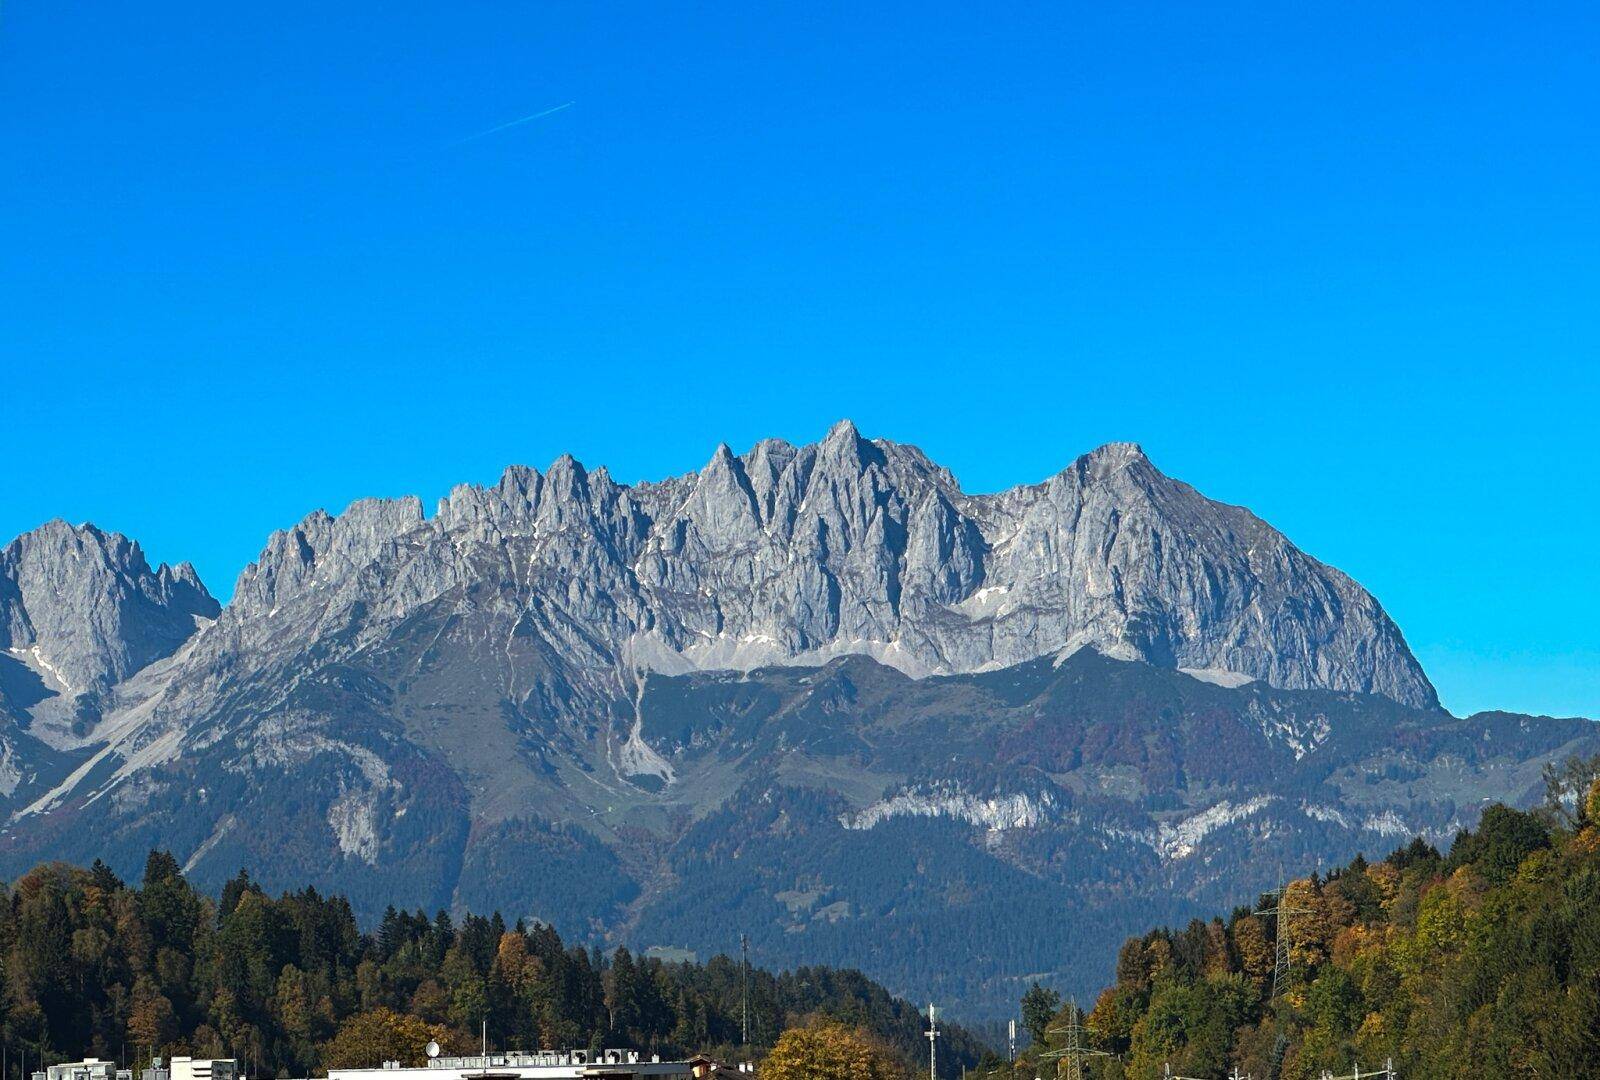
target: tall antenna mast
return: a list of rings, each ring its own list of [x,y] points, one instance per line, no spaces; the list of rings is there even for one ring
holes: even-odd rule
[[[928,1008],[928,1027],[927,1036],[930,1046],[930,1080],[937,1080],[936,1057],[936,1041],[940,1034],[937,1024],[936,1015],[936,1006],[930,1002]]]
[[[750,1041],[749,1036],[749,1001],[748,986],[749,964],[749,947],[747,934],[741,933],[741,1019],[742,1045],[748,1047]]]

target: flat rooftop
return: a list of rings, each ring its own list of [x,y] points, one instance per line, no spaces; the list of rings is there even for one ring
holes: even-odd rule
[[[404,1067],[393,1063],[379,1068],[349,1069],[329,1069],[328,1080],[564,1080],[580,1078],[611,1078],[615,1080],[650,1077],[687,1078],[697,1076],[697,1066],[709,1070],[709,1063],[702,1059],[679,1061],[654,1060],[632,1050],[605,1050],[594,1051],[557,1051],[510,1052],[480,1056],[434,1058],[423,1067]]]

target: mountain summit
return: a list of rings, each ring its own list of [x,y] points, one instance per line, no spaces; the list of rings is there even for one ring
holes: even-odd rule
[[[0,550],[0,648],[29,655],[31,662],[64,689],[103,689],[126,678],[153,661],[170,654],[195,631],[198,619],[214,619],[220,609],[188,563],[151,569],[137,543],[120,534],[103,532],[91,524],[75,526],[57,519],[19,537]]]
[[[814,664],[840,654],[865,654],[914,676],[985,670],[1089,646],[1113,656],[1276,686],[1378,693],[1420,708],[1437,707],[1435,692],[1380,604],[1346,576],[1308,557],[1249,511],[1214,502],[1160,472],[1134,443],[1109,444],[1086,455],[1046,482],[974,497],[915,447],[865,438],[846,420],[814,446],[767,440],[740,456],[722,444],[699,473],[629,488],[564,456],[546,472],[512,467],[493,488],[457,487],[427,521],[417,499],[357,502],[336,519],[319,512],[274,539],[239,582],[231,623],[283,617],[309,595],[319,617],[359,602],[364,633],[491,584],[519,634],[587,673],[754,668],[776,663]]]

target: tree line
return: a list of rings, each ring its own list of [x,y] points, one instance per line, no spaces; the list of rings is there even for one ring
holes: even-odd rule
[[[39,866],[6,888],[0,908],[0,1023],[12,1076],[20,1077],[22,1053],[30,1063],[97,1057],[138,1065],[155,1054],[237,1058],[250,1076],[311,1076],[331,1066],[375,1065],[390,1059],[417,1061],[429,1037],[463,1053],[477,1047],[480,1024],[486,1021],[493,1047],[509,1049],[622,1047],[674,1057],[705,1051],[726,1059],[761,1056],[786,1030],[823,1017],[862,1031],[909,1062],[926,1050],[918,1011],[856,971],[812,966],[775,974],[720,955],[700,964],[567,945],[549,925],[509,924],[499,915],[387,911],[372,932],[362,931],[347,900],[308,888],[271,897],[242,872],[213,899],[190,886],[172,855],[153,851],[136,886],[128,884],[99,861],[87,869],[63,864]],[[951,1076],[977,1061],[983,1048],[967,1031],[951,1026],[941,1044]],[[746,985],[750,1041],[744,1044]]]

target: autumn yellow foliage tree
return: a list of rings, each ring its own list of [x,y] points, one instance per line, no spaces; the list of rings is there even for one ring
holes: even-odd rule
[[[1274,946],[1261,919],[1253,914],[1239,919],[1234,926],[1234,942],[1241,970],[1258,988],[1264,988],[1271,979],[1275,963]]]
[[[864,1031],[831,1021],[813,1020],[806,1025],[788,1030],[779,1039],[761,1069],[762,1080],[906,1080],[907,1072],[894,1054]]]
[[[451,1037],[448,1029],[440,1025],[431,1025],[418,1018],[385,1008],[380,1008],[353,1015],[343,1023],[325,1049],[324,1058],[329,1068],[377,1068],[387,1061],[398,1061],[407,1066],[422,1066],[425,1062],[425,1048],[430,1040],[447,1045]]]

